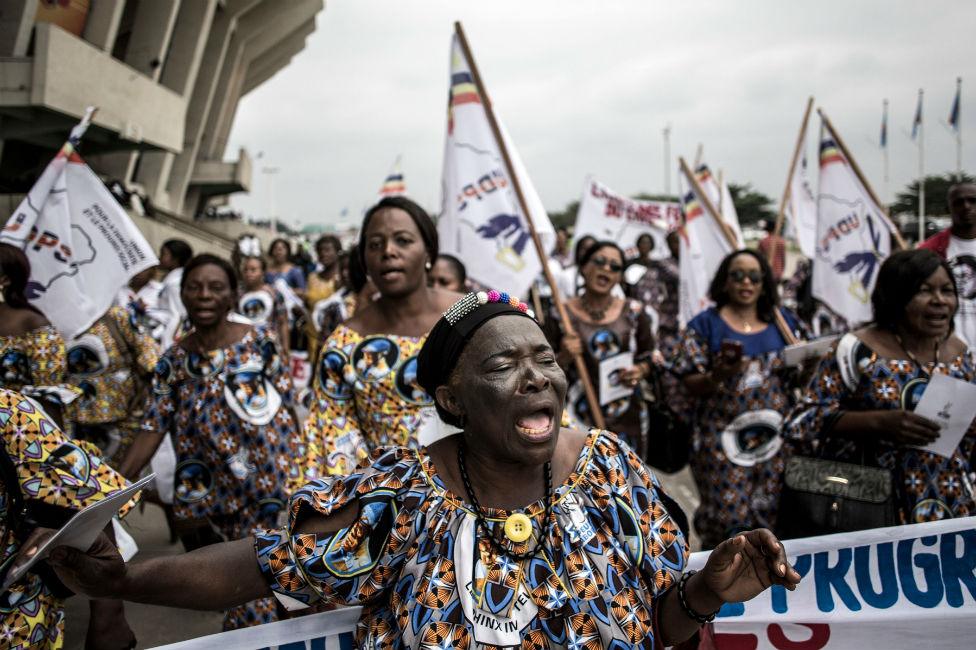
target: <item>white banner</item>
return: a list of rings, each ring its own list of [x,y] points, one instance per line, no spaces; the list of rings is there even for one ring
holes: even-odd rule
[[[802,577],[802,581],[794,593],[776,585],[749,602],[724,605],[714,625],[717,650],[865,650],[876,648],[972,647],[973,621],[976,614],[976,517],[957,519],[794,540],[783,542],[790,560]],[[202,650],[212,648],[228,650],[324,650],[353,648],[353,631],[362,609],[354,607],[258,626],[159,647],[154,650]],[[707,560],[708,551],[691,554],[689,569],[701,569]]]
[[[737,242],[737,248],[745,247],[744,239],[741,229],[736,208],[727,184],[723,179],[720,184],[706,164],[700,164],[694,172],[701,187],[725,223],[731,227]]]
[[[470,69],[456,36],[452,38],[448,124],[442,180],[443,187],[442,210],[438,223],[439,244],[442,252],[454,255],[463,261],[468,275],[480,284],[524,298],[542,268],[501,154],[486,115],[483,100],[474,84]],[[550,251],[555,241],[554,230],[546,212],[503,125],[499,121],[499,128],[527,205],[545,251]]]
[[[50,163],[0,233],[0,241],[23,249],[31,265],[31,275],[27,287],[27,297],[68,340],[74,338],[89,328],[112,304],[118,292],[132,276],[159,263],[152,248],[110,192],[74,150],[90,119],[91,112],[74,130],[68,142]]]
[[[803,579],[794,593],[776,585],[748,603],[724,605],[715,623],[715,643],[717,650],[867,650],[873,648],[972,648],[976,643],[973,639],[976,619],[976,516],[928,523],[785,541],[786,552]],[[689,568],[701,569],[709,553],[693,553]]]
[[[624,249],[635,248],[637,239],[642,234],[650,234],[654,239],[654,249],[651,255],[652,259],[663,259],[670,256],[666,240],[667,233],[681,226],[681,203],[630,199],[616,193],[606,186],[588,176],[581,199],[574,229],[574,237],[578,240],[585,235],[591,235],[597,239],[614,241]]]
[[[816,254],[817,226],[817,201],[811,188],[809,180],[807,157],[805,153],[795,168],[790,183],[790,192],[785,208],[786,232],[796,240],[803,255],[812,260]]]
[[[355,626],[361,614],[362,607],[350,607],[333,611],[309,615],[274,623],[245,628],[158,647],[149,650],[209,650],[217,648],[221,650],[353,650]]]
[[[717,220],[708,212],[695,192],[689,180],[681,174],[678,179],[690,189],[682,195],[682,205],[685,215],[685,224],[681,231],[679,270],[680,280],[679,295],[679,319],[682,326],[686,325],[693,317],[711,304],[708,294],[710,283],[723,258],[733,250],[728,238]]]
[[[831,137],[825,134],[821,139],[817,240],[813,267],[812,294],[853,325],[871,320],[872,315],[870,296],[875,284],[880,266],[891,250],[889,223],[883,211],[870,197],[842,152]]]

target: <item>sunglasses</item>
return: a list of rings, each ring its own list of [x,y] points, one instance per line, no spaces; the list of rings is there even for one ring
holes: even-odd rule
[[[732,280],[737,283],[741,283],[748,279],[753,285],[759,285],[762,279],[762,274],[758,271],[744,271],[737,269],[730,271],[729,274]]]
[[[598,267],[606,268],[615,273],[621,272],[623,270],[623,266],[619,263],[610,260],[605,257],[599,256],[595,256],[589,261],[593,264]]]

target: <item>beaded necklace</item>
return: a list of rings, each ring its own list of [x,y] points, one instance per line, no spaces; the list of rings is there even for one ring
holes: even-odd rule
[[[910,360],[924,373],[931,376],[932,373],[927,369],[907,347],[899,334],[894,333],[894,337]],[[934,356],[933,371],[938,368],[940,353],[940,341],[937,339],[934,346]]]

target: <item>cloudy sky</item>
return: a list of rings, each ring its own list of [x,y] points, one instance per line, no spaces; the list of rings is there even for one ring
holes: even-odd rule
[[[270,209],[269,178],[259,172],[263,166],[279,167],[274,189],[276,211],[284,221],[335,223],[345,208],[352,223],[372,201],[397,155],[401,153],[408,193],[428,209],[438,211],[446,115],[449,43],[453,21],[461,19],[498,115],[505,123],[548,210],[558,210],[579,196],[587,173],[624,194],[664,191],[663,127],[672,126],[672,155],[693,159],[698,142],[704,144],[704,160],[734,183],[751,183],[778,200],[807,96],[815,95],[880,194],[884,192],[882,157],[878,144],[883,98],[889,98],[890,198],[917,174],[918,150],[909,137],[919,87],[925,90],[926,171],[937,174],[955,169],[955,139],[945,126],[958,77],[966,75],[976,57],[976,3],[935,0],[924,3],[857,2],[713,2],[498,0],[493,2],[439,1],[329,0],[305,49],[283,70],[241,101],[227,153],[245,146],[257,159],[252,194],[235,197],[233,204],[250,216],[265,217]],[[964,79],[962,124],[976,142],[976,74]],[[976,166],[976,151],[964,151],[963,167]],[[819,121],[814,118],[810,134],[811,156]]]

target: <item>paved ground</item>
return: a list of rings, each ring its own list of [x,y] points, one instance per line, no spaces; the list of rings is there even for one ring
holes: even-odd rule
[[[216,633],[221,630],[222,615],[218,613],[192,611],[126,603],[127,618],[139,641],[138,648],[147,648]],[[137,558],[153,557],[183,552],[180,543],[170,544],[164,518],[161,509],[148,503],[142,511],[136,510],[126,518],[129,530],[139,544],[140,552]],[[83,650],[88,618],[88,606],[87,599],[75,596],[66,602],[66,637],[65,650]],[[689,471],[686,469],[676,474],[658,474],[659,478],[668,494],[678,502],[690,517],[698,499]],[[697,549],[697,538],[692,534],[692,547]]]

